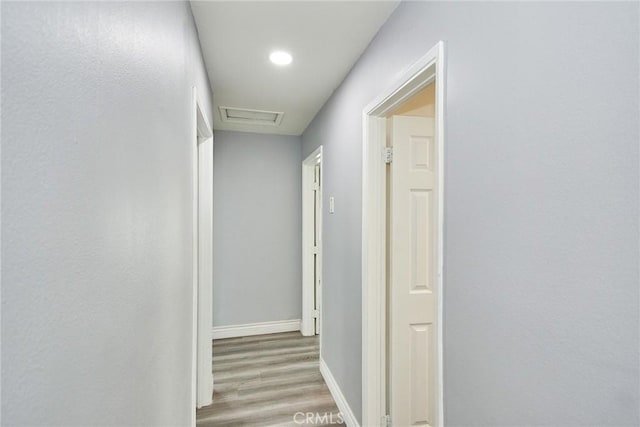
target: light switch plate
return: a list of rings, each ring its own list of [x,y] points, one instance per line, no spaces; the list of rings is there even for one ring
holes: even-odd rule
[[[332,214],[335,212],[335,201],[333,196],[330,196],[329,199],[329,213]]]

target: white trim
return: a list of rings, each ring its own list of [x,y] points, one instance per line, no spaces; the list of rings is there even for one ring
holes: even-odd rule
[[[212,330],[212,339],[219,339],[239,337],[277,333],[283,332],[298,331],[300,330],[300,319],[295,319],[293,320],[289,320],[265,322],[247,324],[213,327]]]
[[[386,209],[383,191],[386,187],[384,174],[379,172],[363,178],[363,227],[362,236],[363,240],[362,255],[363,268],[362,275],[362,337],[362,370],[362,385],[363,425],[369,426],[378,425],[386,411],[385,377],[385,336],[384,332],[386,306],[385,289],[386,268],[384,239],[386,223]],[[379,144],[379,150],[363,150],[363,172],[377,169],[378,160],[382,162],[382,151],[386,134],[385,129],[385,119],[370,118],[364,117],[364,135],[365,141],[369,139]],[[379,156],[373,155],[373,151],[378,152]],[[376,264],[376,260],[384,260]]]
[[[360,427],[354,414],[340,388],[330,370],[322,358],[321,356],[319,363],[321,375],[322,375],[337,406],[340,411],[345,424],[350,427]]]
[[[444,274],[444,212],[445,190],[444,184],[445,178],[444,170],[445,136],[445,123],[446,107],[445,103],[446,77],[445,46],[443,42],[439,42],[436,57],[436,107],[435,105],[437,149],[440,154],[438,158],[438,174],[437,178],[439,198],[438,202],[437,257],[437,284],[439,288],[438,297],[438,338],[437,343],[438,365],[437,382],[439,427],[444,426],[444,382],[443,367],[444,363],[443,352],[443,318]]]
[[[302,315],[300,331],[305,336],[311,336],[315,334],[315,323],[313,318],[314,302],[314,288],[313,265],[312,261],[313,242],[310,238],[313,233],[313,212],[308,208],[312,205],[313,197],[312,191],[308,191],[313,184],[315,171],[314,168],[318,161],[322,162],[322,146],[320,146],[302,162],[302,278]],[[320,237],[318,244],[318,251],[320,262],[322,266],[322,238]],[[320,324],[322,321],[322,305],[320,302],[319,317]],[[324,175],[321,170],[321,178],[320,191],[322,196],[322,176]],[[321,230],[322,219],[322,215],[320,215],[319,221]],[[320,270],[320,283],[322,283],[322,274]],[[322,211],[322,203],[319,210]]]
[[[198,327],[198,241],[198,197],[197,193],[198,181],[198,151],[197,147],[198,135],[198,118],[197,91],[196,87],[192,87],[192,100],[193,134],[189,146],[192,151],[192,256],[192,296],[193,294],[192,309],[193,314],[192,323],[192,389],[191,404],[192,426],[196,426],[197,390],[197,377]]]
[[[205,295],[211,295],[211,289],[202,288],[205,298],[201,301],[200,295],[201,287],[211,285],[199,283],[200,270],[204,268],[200,263],[199,243],[200,239],[199,214],[200,195],[198,190],[200,181],[199,172],[199,145],[205,143],[212,143],[213,134],[207,118],[200,104],[196,87],[192,87],[192,117],[194,118],[192,140],[190,146],[192,150],[192,269],[192,292],[193,296],[192,307],[193,312],[192,329],[192,426],[196,425],[196,409],[211,404],[213,391],[213,375],[210,368],[211,360],[211,338],[208,327],[203,327],[203,323],[210,324],[212,300]],[[210,315],[203,316],[208,310]],[[211,157],[211,172],[213,166]],[[212,200],[209,196],[208,201]]]
[[[363,139],[362,262],[362,374],[363,426],[380,425],[386,410],[386,285],[386,170],[382,155],[386,140],[386,122],[384,117],[390,112],[435,79],[436,89],[436,141],[438,148],[438,257],[437,264],[438,305],[437,309],[438,333],[438,371],[437,376],[438,426],[443,426],[443,358],[442,353],[443,297],[443,233],[444,181],[444,115],[445,83],[444,42],[440,41],[396,80],[395,84],[375,98],[363,111]]]

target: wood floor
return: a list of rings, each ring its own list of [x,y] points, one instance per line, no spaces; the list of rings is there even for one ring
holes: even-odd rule
[[[222,426],[262,426],[337,425],[339,420],[339,411],[319,371],[319,346],[318,337],[303,337],[298,331],[275,334],[217,340],[213,341],[213,362],[214,384],[213,404],[197,411],[197,427]],[[320,415],[311,422],[306,422],[306,416],[298,413],[311,413]]]

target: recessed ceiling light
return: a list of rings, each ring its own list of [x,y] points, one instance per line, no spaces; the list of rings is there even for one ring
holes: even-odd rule
[[[277,65],[287,65],[291,63],[292,61],[292,56],[288,52],[282,51],[275,51],[270,54],[269,58],[271,62]]]

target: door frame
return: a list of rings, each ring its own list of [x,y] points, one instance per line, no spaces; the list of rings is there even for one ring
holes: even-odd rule
[[[200,294],[211,295],[213,289],[207,289],[208,292],[202,292],[201,286],[208,286],[212,288],[212,284],[201,284],[199,280],[200,271],[205,268],[199,258],[199,246],[200,236],[204,231],[199,228],[199,216],[200,198],[199,185],[200,181],[199,166],[199,144],[213,142],[213,132],[199,100],[196,87],[192,87],[192,103],[193,131],[190,144],[192,163],[192,291],[193,298],[192,341],[192,425],[196,425],[196,409],[211,403],[211,396],[213,389],[213,376],[210,368],[211,362],[211,335],[212,331],[211,322],[207,325],[203,324],[203,317],[210,320],[211,316],[202,316],[200,307],[205,306],[212,312],[212,298],[202,301]],[[211,157],[210,169],[213,174],[213,157]],[[213,199],[211,196],[208,200],[212,204],[208,207],[212,210]],[[207,267],[212,271],[213,258]],[[209,363],[198,363],[204,359],[208,359]],[[203,390],[207,390],[208,396],[203,396]],[[209,365],[206,369],[198,366]],[[213,223],[209,229],[213,231]]]
[[[386,115],[435,80],[436,94],[435,140],[438,153],[437,194],[437,285],[439,289],[437,307],[437,345],[438,369],[436,382],[438,425],[443,426],[443,330],[443,241],[444,195],[445,77],[445,44],[441,40],[398,78],[391,87],[379,94],[363,111],[363,142],[362,259],[362,372],[363,425],[383,425],[386,414],[386,334],[387,312],[386,285],[386,220],[386,167],[383,155],[386,144]]]
[[[320,146],[309,155],[302,163],[302,306],[301,333],[305,336],[310,336],[315,335],[315,327],[313,318],[315,287],[314,288],[313,266],[310,260],[313,253],[313,240],[309,238],[313,233],[313,212],[310,208],[313,200],[312,193],[306,190],[310,188],[313,183],[315,174],[315,165],[319,162],[321,166],[320,181],[320,205],[319,210],[320,214],[318,220],[320,230],[322,230],[322,198],[323,178],[324,174],[322,170],[322,146]],[[318,293],[321,301],[322,287],[321,288],[322,279],[322,232],[320,232],[320,237],[318,241],[318,251],[319,263],[321,267],[319,272],[320,284]],[[321,330],[322,318],[322,304],[320,300],[318,313],[318,317],[320,325],[319,330]]]

